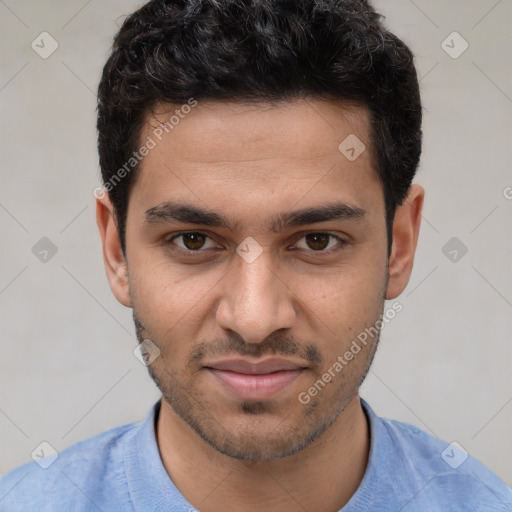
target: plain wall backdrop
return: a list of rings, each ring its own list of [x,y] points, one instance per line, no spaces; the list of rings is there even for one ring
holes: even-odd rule
[[[1,233],[0,282],[1,353],[0,362],[0,475],[31,459],[31,453],[44,440],[59,450],[117,425],[143,419],[160,394],[133,351],[137,344],[130,311],[116,301],[107,284],[96,223],[94,190],[100,183],[95,127],[96,87],[114,35],[125,16],[142,3],[127,0],[37,1],[0,0],[0,131],[1,149],[0,224]],[[455,441],[512,485],[512,270],[512,138],[512,3],[507,0],[379,0],[374,4],[386,17],[386,25],[409,44],[416,57],[424,104],[424,150],[416,181],[427,190],[415,265],[409,285],[400,298],[403,310],[383,329],[379,350],[361,393],[379,415],[412,423],[449,443]],[[52,44],[59,47],[46,59],[39,55],[52,50]]]

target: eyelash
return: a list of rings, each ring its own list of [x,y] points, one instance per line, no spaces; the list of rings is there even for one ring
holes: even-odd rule
[[[318,234],[327,235],[335,239],[338,243],[338,249],[334,248],[326,250],[321,250],[315,251],[311,249],[299,249],[315,254],[326,254],[328,255],[340,249],[349,244],[348,241],[333,233],[321,231],[313,231],[304,234],[298,239],[300,240],[309,235]],[[174,246],[171,250],[186,256],[190,256],[207,252],[207,250],[195,250],[184,249],[175,244],[171,244]],[[208,234],[200,231],[187,231],[185,232],[180,232],[167,239],[166,242],[170,245],[175,239],[187,234],[198,234],[204,236],[209,239],[212,240]]]

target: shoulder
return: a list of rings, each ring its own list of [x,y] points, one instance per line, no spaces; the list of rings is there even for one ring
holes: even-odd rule
[[[122,464],[124,447],[141,423],[130,423],[104,432],[98,435],[77,443],[56,454],[48,454],[49,447],[42,446],[39,452],[34,452],[35,460],[18,467],[0,478],[0,512],[8,511],[35,510],[41,511],[52,510],[56,503],[61,504],[61,510],[97,510],[96,500],[101,502],[104,493],[122,493],[122,487],[125,483],[124,469]]]
[[[401,469],[398,481],[402,480],[415,491],[406,497],[407,502],[402,505],[404,512],[410,510],[423,510],[424,505],[446,507],[453,511],[476,510],[512,511],[512,489],[480,462],[474,458],[457,442],[445,442],[408,423],[382,418],[376,418],[385,431],[391,442],[387,444],[388,450],[393,451],[394,459]]]

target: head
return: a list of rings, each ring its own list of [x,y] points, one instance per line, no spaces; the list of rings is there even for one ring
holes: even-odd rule
[[[159,0],[149,2],[126,19],[116,38],[100,82],[98,100],[98,146],[105,193],[97,198],[97,214],[108,278],[115,297],[133,311],[139,341],[148,339],[161,351],[148,370],[175,413],[218,451],[242,459],[265,460],[289,455],[309,445],[333,423],[355,395],[368,370],[377,346],[385,299],[397,298],[408,282],[416,246],[423,195],[421,187],[411,185],[421,154],[421,104],[413,57],[407,46],[383,27],[380,16],[364,1],[192,0],[188,2]],[[221,360],[261,361],[270,357],[283,358],[301,369],[285,387],[268,397],[238,396],[210,369]],[[376,332],[339,371],[335,365],[362,332]],[[332,379],[305,401],[304,394],[328,372]]]

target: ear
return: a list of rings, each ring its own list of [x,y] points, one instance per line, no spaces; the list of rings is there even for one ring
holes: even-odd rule
[[[112,292],[119,302],[127,307],[131,307],[131,300],[129,290],[128,267],[122,251],[119,234],[115,218],[114,209],[107,193],[104,193],[96,199],[96,218],[102,242],[103,256],[106,272]]]
[[[393,240],[391,253],[389,259],[388,267],[389,277],[386,294],[386,300],[393,299],[399,296],[407,286],[412,270],[414,257],[419,233],[424,196],[424,190],[420,185],[414,184],[409,189],[408,194],[402,205],[396,209],[393,227]]]

